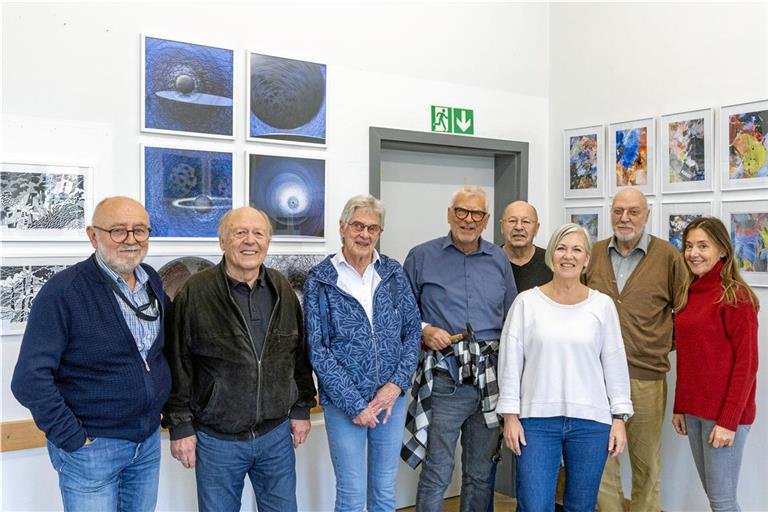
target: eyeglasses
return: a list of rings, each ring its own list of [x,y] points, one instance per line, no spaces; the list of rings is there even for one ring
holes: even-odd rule
[[[514,226],[520,223],[525,227],[529,227],[534,225],[534,221],[528,218],[522,218],[522,219],[514,217],[509,218],[502,220],[507,224]]]
[[[121,227],[107,229],[94,225],[93,228],[109,233],[111,240],[116,243],[124,243],[132,232],[135,241],[139,243],[144,242],[148,239],[151,231],[150,227],[139,226],[131,230]]]
[[[464,208],[458,207],[454,207],[453,210],[455,216],[460,220],[464,220],[471,216],[471,221],[478,222],[482,221],[487,216],[487,212],[478,210],[469,210]]]
[[[350,227],[353,234],[360,234],[366,229],[371,236],[376,236],[380,234],[383,230],[379,224],[373,224],[367,225],[358,221],[349,222],[348,226]]]

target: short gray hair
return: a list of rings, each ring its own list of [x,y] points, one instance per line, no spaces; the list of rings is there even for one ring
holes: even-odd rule
[[[591,255],[592,247],[591,237],[585,228],[580,225],[573,223],[567,223],[560,226],[552,235],[547,246],[545,257],[545,264],[553,271],[553,254],[557,246],[564,237],[572,233],[580,233],[584,239],[584,245],[587,255]]]
[[[483,209],[486,210],[488,209],[488,202],[487,195],[484,189],[478,186],[472,185],[466,185],[455,191],[451,199],[450,207],[455,206],[456,201],[460,195],[465,195],[469,197],[479,197],[483,199],[484,205]]]
[[[356,210],[361,209],[364,211],[378,216],[381,227],[383,230],[385,218],[385,207],[382,201],[370,195],[356,195],[349,199],[346,203],[341,213],[340,219],[343,229],[347,227],[351,218]]]
[[[246,206],[244,207],[232,209],[226,212],[220,219],[217,229],[217,234],[220,241],[224,241],[228,235],[229,225],[232,214],[236,211],[246,208],[253,210],[262,215],[267,226],[267,236],[271,241],[273,230],[271,222],[267,214],[263,211],[256,208]]]

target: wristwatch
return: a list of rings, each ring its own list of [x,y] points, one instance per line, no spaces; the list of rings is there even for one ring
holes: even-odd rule
[[[625,413],[623,414],[613,414],[612,417],[613,419],[617,419],[622,421],[626,423],[630,416],[630,415]]]

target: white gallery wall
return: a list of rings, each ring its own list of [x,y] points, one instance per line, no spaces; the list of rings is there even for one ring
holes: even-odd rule
[[[549,221],[552,227],[564,221],[562,130],[639,119],[710,107],[715,108],[715,127],[719,106],[768,98],[768,4],[761,2],[747,3],[693,3],[679,4],[602,3],[598,4],[552,4],[550,11]],[[743,510],[768,510],[768,488],[765,484],[768,469],[768,288],[756,288],[763,306],[759,318],[760,364],[757,395],[757,419],[748,438],[741,476],[739,498]],[[676,435],[671,427],[671,402],[674,396],[674,370],[667,379],[670,385],[667,417],[663,441],[662,506],[664,510],[707,511],[708,505],[697,475],[686,439]],[[713,201],[715,214],[719,216],[721,200],[746,199],[768,201],[768,189],[756,190],[664,195],[663,201]],[[654,233],[659,233],[661,193],[648,198],[654,203]],[[593,205],[595,200],[569,200],[568,206]],[[719,190],[719,165],[714,189]],[[719,152],[715,147],[715,161],[719,162]]]
[[[548,116],[547,95],[548,6],[541,4],[446,4],[202,2],[48,3],[2,2],[2,160],[85,163],[94,166],[96,198],[119,194],[140,197],[140,143],[234,151],[234,205],[244,203],[244,151],[326,159],[326,244],[272,244],[272,253],[334,251],[338,249],[337,218],[347,197],[368,191],[368,126],[429,131],[430,105],[451,105],[475,109],[475,136],[530,142],[530,195],[537,204],[547,203]],[[140,132],[140,34],[235,49],[235,141],[229,142]],[[327,149],[245,142],[246,50],[327,64]],[[61,508],[55,476],[44,449],[0,453],[0,510],[53,510]],[[314,417],[309,443],[297,451],[299,510],[331,510],[333,499],[333,478],[321,416]],[[194,476],[170,458],[165,434],[158,510],[194,510]],[[2,336],[1,421],[29,418],[29,413],[13,399],[9,387],[21,336]],[[87,242],[3,244],[3,256],[86,256],[91,252]],[[189,254],[219,255],[217,243],[152,241],[148,259]],[[415,218],[432,215],[444,219],[446,210],[424,211],[419,204],[388,205],[411,210]],[[253,510],[252,492],[246,487],[244,509]]]
[[[475,109],[476,136],[529,142],[529,199],[539,208],[542,227],[537,243],[543,245],[552,229],[563,221],[561,130],[768,98],[768,8],[765,3],[734,4],[688,3],[683,4],[403,3],[130,2],[52,3],[0,3],[2,42],[2,107],[0,155],[4,161],[21,158],[44,162],[90,163],[95,169],[95,197],[119,194],[140,197],[140,143],[234,151],[234,184],[244,184],[244,151],[326,159],[326,244],[274,244],[273,253],[336,251],[336,218],[346,198],[368,190],[368,126],[429,131],[429,105],[450,105]],[[140,133],[140,34],[235,49],[235,140],[230,142]],[[246,50],[328,64],[327,149],[245,142]],[[54,510],[60,508],[56,479],[44,449],[0,453],[0,510]],[[665,429],[662,499],[665,510],[703,510],[707,508],[686,442]],[[768,500],[764,477],[768,469],[768,377],[761,367],[758,386],[758,418],[747,446],[740,495],[744,510],[766,510]],[[320,415],[308,443],[297,451],[300,510],[330,510],[333,497],[333,479]],[[168,436],[164,438],[159,510],[194,510],[194,477],[168,456]],[[0,340],[0,421],[26,419],[30,415],[11,396],[9,386],[21,336],[3,336]],[[85,243],[2,244],[3,256],[87,256],[91,250]],[[150,257],[192,254],[215,256],[219,249],[214,242],[152,242]],[[768,200],[768,190],[679,195],[719,203],[721,197]],[[768,354],[768,289],[761,289],[761,353]],[[418,203],[387,205],[412,210],[415,217],[444,217],[444,211],[423,211]],[[244,204],[243,187],[235,188],[234,203]],[[243,509],[253,510],[253,500],[248,496]],[[585,199],[568,204],[592,204]]]

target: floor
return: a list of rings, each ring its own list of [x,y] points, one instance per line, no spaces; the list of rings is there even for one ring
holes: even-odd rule
[[[514,512],[516,509],[516,500],[499,493],[495,494],[494,508],[495,512]],[[445,499],[444,512],[459,512],[459,497]],[[415,511],[415,507],[410,507],[406,508],[398,509],[401,512],[411,512]]]

